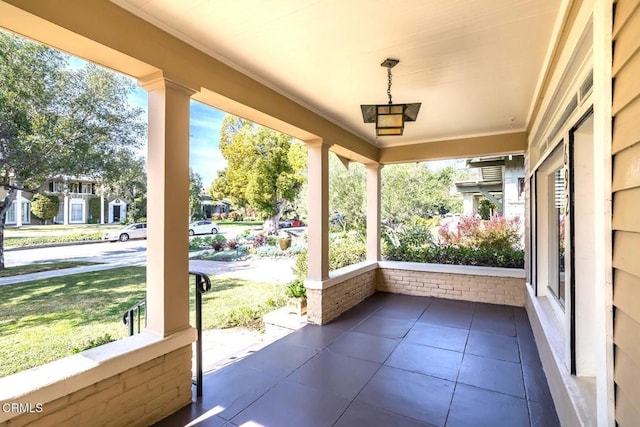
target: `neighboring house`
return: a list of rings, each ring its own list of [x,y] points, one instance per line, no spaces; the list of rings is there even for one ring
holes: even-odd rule
[[[523,155],[513,155],[511,156],[500,156],[477,158],[467,160],[467,167],[476,169],[478,173],[478,179],[469,181],[460,181],[455,183],[456,190],[463,195],[463,201],[464,215],[471,216],[477,214],[479,201],[484,197],[493,202],[498,207],[498,212],[508,218],[518,217],[523,219],[525,212],[524,177],[525,172]]]
[[[228,214],[231,210],[232,202],[226,199],[214,201],[210,196],[206,195],[202,197],[202,214],[203,218],[211,218],[213,214],[227,213]]]
[[[12,205],[7,212],[6,219],[6,225],[14,225],[31,224],[31,200],[27,198],[20,194],[19,193],[17,198],[13,201]]]
[[[108,223],[120,222],[122,219],[126,219],[128,202],[123,199],[115,197],[106,200],[103,195],[100,195],[100,185],[97,181],[87,178],[73,178],[61,177],[50,180],[48,184],[48,190],[44,193],[58,195],[60,202],[58,213],[55,219],[55,223],[70,224],[79,224],[89,222],[90,214],[90,200],[96,197],[100,197],[102,207],[99,218],[94,218],[101,223],[109,222]],[[105,202],[108,202],[106,212],[105,211]]]
[[[95,218],[95,222],[104,223],[114,223],[126,218],[128,202],[121,198],[114,197],[106,198],[99,193],[100,185],[97,181],[86,178],[78,178],[62,177],[50,179],[43,194],[56,195],[59,199],[59,207],[57,215],[52,219],[54,223],[65,224],[87,224],[91,218],[90,207],[90,200],[99,197],[103,206],[99,215]],[[31,199],[34,194],[19,190],[16,198],[7,212],[6,224],[18,226],[32,223],[35,219],[31,212]],[[3,191],[0,195],[4,196],[7,192]],[[19,199],[21,203],[17,204]]]

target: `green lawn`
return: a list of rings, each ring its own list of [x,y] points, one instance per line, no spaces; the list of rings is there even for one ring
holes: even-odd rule
[[[107,334],[117,339],[126,336],[127,331],[120,318],[126,309],[145,296],[145,267],[127,267],[122,268],[61,277],[0,287],[0,376],[4,376],[73,354],[72,349],[84,347],[88,340],[95,340]],[[206,329],[242,325],[261,328],[261,314],[284,304],[285,299],[281,285],[230,279],[212,279],[213,288],[203,299],[203,324]],[[193,301],[193,283],[190,287]]]
[[[61,262],[56,262],[40,264],[33,264],[10,267],[0,270],[0,277],[8,277],[26,274],[42,272],[62,269],[83,266],[94,265],[99,263],[80,261],[59,261]]]

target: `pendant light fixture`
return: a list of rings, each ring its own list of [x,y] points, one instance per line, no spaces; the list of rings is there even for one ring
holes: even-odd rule
[[[405,122],[411,121],[415,121],[421,107],[421,103],[400,104],[393,104],[391,92],[392,78],[391,70],[400,60],[387,58],[380,66],[387,68],[388,86],[387,93],[389,101],[388,104],[368,105],[361,105],[364,123],[376,123],[376,136],[398,136],[403,134],[404,126]]]

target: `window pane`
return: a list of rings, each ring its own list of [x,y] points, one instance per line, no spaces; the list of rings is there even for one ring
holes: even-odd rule
[[[550,185],[552,191],[549,192],[551,212],[550,213],[549,223],[550,252],[549,256],[550,264],[550,275],[549,288],[562,304],[565,299],[565,197],[565,184],[564,167],[556,169],[550,177],[551,180]]]
[[[83,221],[83,217],[82,206],[81,204],[72,204],[71,207],[71,221],[78,222]]]

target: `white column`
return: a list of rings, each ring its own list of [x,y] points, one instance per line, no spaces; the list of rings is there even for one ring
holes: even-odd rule
[[[595,0],[593,12],[593,60],[595,64],[593,74],[594,122],[594,163],[593,167],[594,181],[593,191],[595,198],[593,209],[595,226],[593,231],[594,235],[593,257],[597,260],[594,270],[595,300],[594,323],[598,327],[592,332],[596,338],[597,345],[596,350],[597,367],[596,378],[596,395],[597,425],[602,426],[615,426],[615,420],[613,313],[612,241],[611,205],[612,201],[611,183],[612,133],[612,42],[613,2],[606,0]]]
[[[149,93],[148,148],[148,172],[147,295],[148,317],[147,330],[165,337],[189,327],[188,242],[189,136],[190,96],[195,92],[157,74],[140,82]]]
[[[105,214],[104,209],[104,204],[105,200],[104,195],[104,188],[105,187],[101,186],[100,191],[100,224],[105,224],[104,215]]]
[[[367,195],[366,218],[367,223],[366,228],[367,232],[366,253],[367,260],[372,261],[381,261],[380,240],[381,234],[380,230],[381,204],[381,171],[383,165],[377,164],[366,164],[367,178]]]
[[[69,225],[69,217],[70,213],[69,211],[70,207],[69,200],[69,195],[65,193],[64,197],[63,208],[63,224],[65,225]]]
[[[22,192],[21,190],[17,190],[15,202],[16,204],[15,212],[16,216],[16,227],[20,227],[23,225],[22,222]]]
[[[328,183],[329,171],[328,154],[330,145],[321,139],[306,141],[308,156],[308,261],[308,279],[312,281],[322,281],[329,278],[329,262],[328,258],[329,238],[329,200]]]

